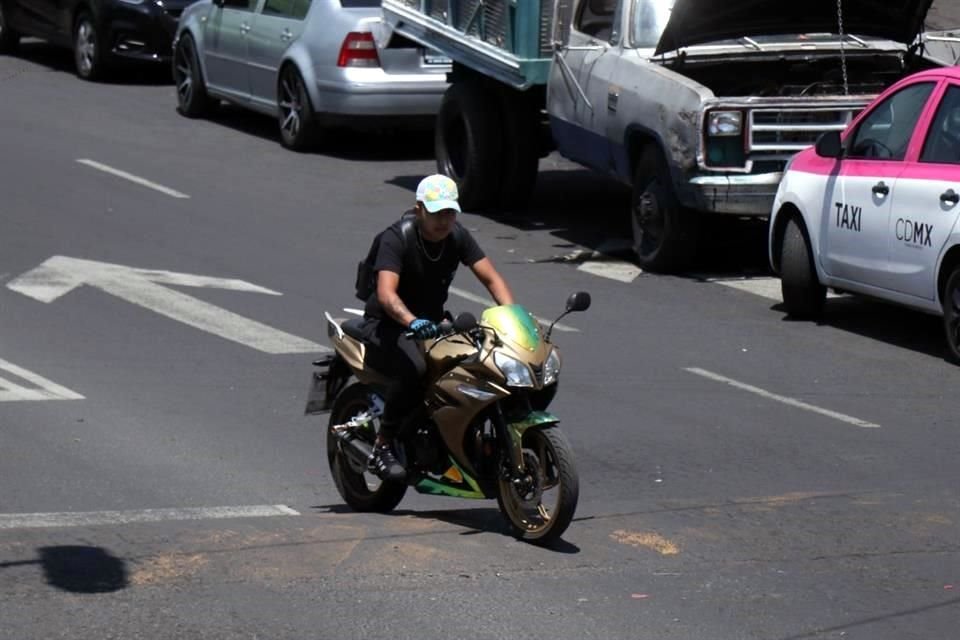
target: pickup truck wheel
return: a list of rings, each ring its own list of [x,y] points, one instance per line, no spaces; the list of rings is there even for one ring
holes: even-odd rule
[[[818,280],[813,264],[810,249],[805,235],[796,220],[790,220],[785,227],[782,240],[781,259],[781,289],[785,307],[789,316],[801,319],[815,319],[821,315],[826,295],[826,289]]]
[[[535,186],[538,172],[540,143],[539,112],[529,92],[519,92],[505,87],[501,93],[501,112],[504,146],[500,172],[501,182],[499,204],[501,208],[511,212],[523,208],[528,204]]]
[[[694,254],[696,247],[698,218],[696,213],[681,206],[673,192],[668,172],[662,162],[652,163],[649,159],[640,163],[634,178],[631,210],[634,250],[639,264],[642,268],[653,271],[666,272],[676,271],[686,265]]]
[[[19,43],[20,35],[9,26],[4,11],[4,1],[0,0],[0,53],[13,53],[17,48]]]
[[[464,210],[477,211],[495,207],[500,196],[501,178],[501,138],[503,134],[500,119],[500,104],[495,92],[487,90],[478,82],[455,82],[446,91],[437,116],[435,144],[438,171],[454,179],[458,183],[459,201]]]
[[[942,295],[941,303],[943,312],[943,319],[945,334],[948,350],[947,356],[950,361],[956,364],[960,364],[960,267],[955,267],[948,279]]]

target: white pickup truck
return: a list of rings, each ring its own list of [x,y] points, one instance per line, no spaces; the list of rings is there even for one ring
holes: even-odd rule
[[[681,269],[696,251],[702,215],[768,216],[786,163],[795,153],[812,145],[821,133],[840,130],[883,89],[912,72],[945,64],[925,56],[921,31],[932,0],[813,0],[791,3],[775,0],[543,0],[383,0],[384,17],[395,33],[439,50],[454,60],[450,85],[437,120],[436,151],[439,170],[459,181],[463,204],[470,209],[513,207],[531,194],[539,158],[554,149],[568,159],[632,185],[632,225],[638,264],[647,269],[666,271]]]

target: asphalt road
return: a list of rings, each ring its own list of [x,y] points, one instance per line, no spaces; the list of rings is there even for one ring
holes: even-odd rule
[[[593,308],[563,321],[576,330],[556,334],[566,362],[554,409],[575,449],[582,484],[577,518],[556,548],[538,548],[507,537],[495,504],[409,495],[392,516],[359,515],[345,509],[325,468],[324,418],[302,415],[311,363],[326,343],[323,313],[352,305],[353,270],[373,235],[410,205],[417,179],[433,170],[429,134],[340,134],[322,153],[294,154],[279,147],[273,121],[228,108],[207,122],[178,116],[173,89],[162,77],[93,85],[75,79],[60,52],[29,43],[20,58],[0,58],[0,567],[0,638],[499,638],[503,637],[737,639],[922,639],[955,637],[960,599],[960,521],[955,404],[958,369],[945,361],[938,319],[852,298],[831,298],[823,324],[786,322],[765,267],[762,227],[721,227],[694,272],[676,278],[635,273],[619,254],[627,237],[624,189],[549,157],[530,212],[503,217],[461,216],[527,307],[540,316],[555,316],[573,290],[591,291]],[[461,293],[483,294],[467,272],[454,283]],[[450,308],[477,312],[482,306],[455,294]]]

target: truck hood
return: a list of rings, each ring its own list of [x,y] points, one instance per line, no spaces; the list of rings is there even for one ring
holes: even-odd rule
[[[726,0],[721,3],[711,0],[676,0],[669,19],[657,45],[656,54],[662,53],[697,44],[744,37],[807,33],[838,33],[837,0],[807,0],[787,2],[783,0]],[[882,38],[906,44],[911,43],[921,31],[925,17],[934,0],[842,0],[844,33],[861,36]]]

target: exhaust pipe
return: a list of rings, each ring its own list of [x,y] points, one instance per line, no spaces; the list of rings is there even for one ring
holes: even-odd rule
[[[361,469],[366,470],[369,462],[373,455],[373,447],[368,443],[358,436],[351,430],[343,430],[338,434],[340,451],[346,456],[352,467],[356,469]]]

